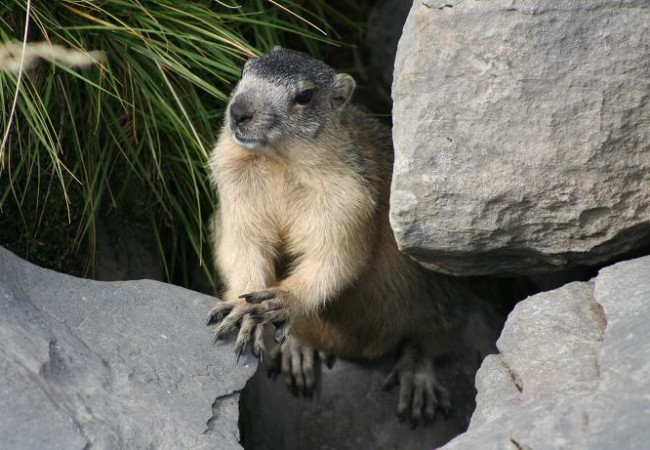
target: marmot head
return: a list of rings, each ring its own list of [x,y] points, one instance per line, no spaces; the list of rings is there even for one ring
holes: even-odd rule
[[[241,79],[231,95],[227,110],[226,126],[237,143],[251,150],[256,150],[297,141],[309,141],[317,137],[321,131],[337,120],[350,99],[355,86],[355,81],[350,75],[337,73],[324,63],[300,52],[277,47],[263,56],[249,60],[244,67]]]

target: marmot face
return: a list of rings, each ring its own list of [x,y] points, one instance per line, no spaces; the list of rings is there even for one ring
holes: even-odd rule
[[[262,57],[251,59],[245,65],[241,79],[233,92],[227,109],[226,128],[232,135],[235,142],[250,150],[261,150],[301,141],[307,141],[317,138],[322,129],[329,129],[332,122],[337,121],[354,90],[355,82],[349,75],[337,73],[327,65],[302,53],[280,48],[276,48]]]

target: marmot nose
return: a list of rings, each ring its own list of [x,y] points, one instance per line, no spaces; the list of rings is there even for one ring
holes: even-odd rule
[[[253,114],[249,107],[245,102],[240,101],[236,101],[230,105],[230,116],[232,121],[235,125],[239,125],[244,123],[253,118]]]

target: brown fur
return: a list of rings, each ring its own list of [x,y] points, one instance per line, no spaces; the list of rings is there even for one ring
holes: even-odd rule
[[[290,334],[304,344],[331,354],[350,357],[378,357],[406,345],[416,346],[431,357],[444,352],[447,346],[441,337],[459,322],[462,299],[447,278],[427,272],[398,250],[389,222],[388,203],[392,164],[392,152],[389,133],[376,122],[352,107],[346,107],[337,128],[324,130],[315,140],[293,141],[270,151],[252,152],[234,142],[229,128],[225,127],[210,160],[210,170],[220,196],[220,212],[215,218],[216,264],[226,285],[223,300],[232,301],[242,294],[277,287],[292,294]]]

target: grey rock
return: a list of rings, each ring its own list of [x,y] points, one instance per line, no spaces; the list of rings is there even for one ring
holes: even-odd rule
[[[496,351],[494,344],[502,325],[502,319],[478,307],[469,315],[464,334],[456,350],[437,366],[437,376],[442,385],[450,390],[454,411],[446,421],[439,413],[431,425],[412,429],[408,421],[400,423],[396,416],[398,389],[387,392],[382,390],[382,385],[394,362],[391,358],[374,362],[337,360],[332,369],[322,368],[320,391],[314,399],[292,397],[281,376],[274,380],[268,378],[265,370],[260,370],[249,383],[242,395],[242,434],[245,448],[252,450],[353,450],[362,449],[393,450],[418,450],[441,445],[466,429],[474,406],[473,380],[481,360],[485,355]]]
[[[453,1],[415,1],[405,25],[396,58],[393,88],[393,115],[396,156],[391,201],[391,220],[400,248],[431,268],[454,274],[529,274],[573,266],[598,264],[650,243],[650,2],[643,0],[552,1],[548,0]]]
[[[239,449],[237,395],[255,369],[256,361],[246,358],[237,365],[230,344],[213,346],[211,330],[204,323],[214,298],[155,281],[99,282],[71,277],[37,267],[0,248],[0,397],[0,448],[5,449],[181,449]]]
[[[554,291],[535,295],[518,304],[508,318],[503,332],[497,343],[500,353],[486,357],[477,375],[477,407],[467,431],[442,448],[449,450],[476,449],[611,449],[644,450],[650,441],[650,347],[650,329],[647,322],[650,312],[650,256],[606,267],[592,282],[574,282]]]

